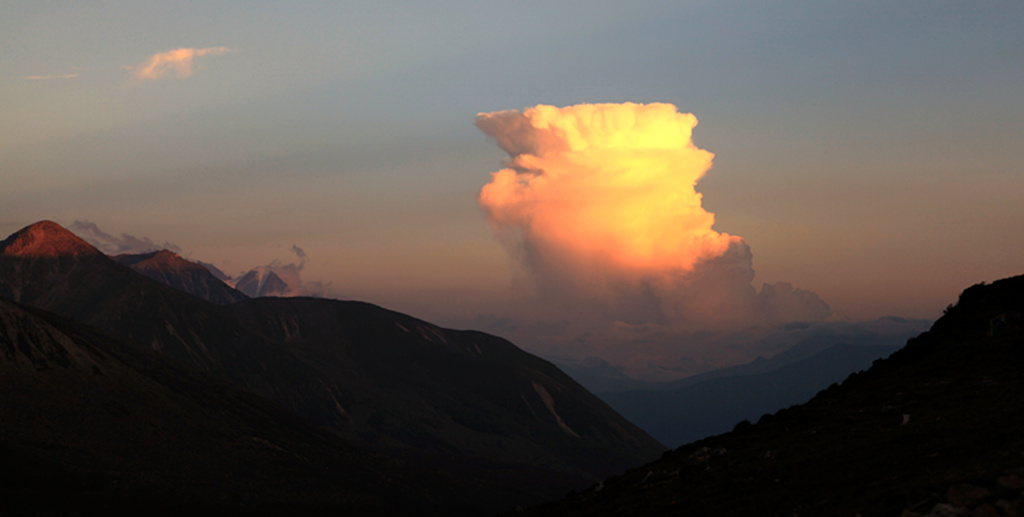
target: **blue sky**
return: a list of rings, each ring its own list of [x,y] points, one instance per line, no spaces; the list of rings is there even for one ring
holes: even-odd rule
[[[887,314],[933,318],[967,285],[1024,272],[1024,16],[1020,2],[516,2],[297,2],[5,2],[0,13],[0,231],[5,235],[39,219],[92,221],[106,231],[174,242],[188,255],[234,273],[275,260],[296,260],[288,249],[297,244],[309,254],[303,278],[328,283],[337,296],[373,301],[445,324],[468,325],[477,312],[515,311],[517,265],[492,235],[475,198],[506,155],[472,125],[477,113],[549,104],[561,106],[587,102],[667,102],[697,116],[694,143],[716,154],[715,165],[698,185],[718,230],[741,236],[752,247],[756,283],[785,281],[819,294],[838,313],[857,320]],[[194,58],[191,75],[141,79],[136,74],[151,56],[181,48],[222,48],[230,50]]]

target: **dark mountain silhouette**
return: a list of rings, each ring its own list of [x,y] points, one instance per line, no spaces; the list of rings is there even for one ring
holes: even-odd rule
[[[231,306],[236,321],[251,333],[268,338],[303,358],[306,380],[274,380],[262,390],[316,379],[320,385],[295,387],[306,392],[301,403],[288,406],[312,421],[347,431],[352,438],[388,446],[407,447],[439,454],[480,456],[513,462],[525,457],[542,458],[544,463],[577,470],[582,474],[606,469],[609,459],[619,463],[639,452],[656,455],[660,446],[636,433],[634,427],[551,364],[523,352],[505,340],[479,332],[449,330],[368,304],[305,298],[258,298]]]
[[[452,480],[438,477],[433,469],[370,453],[302,420],[260,398],[174,362],[154,352],[129,345],[81,323],[0,299],[0,368],[5,396],[0,397],[0,488],[4,515],[74,515],[97,512],[107,515],[179,515],[211,512],[239,514],[334,514],[343,513],[396,515],[473,512],[489,505],[472,479]]]
[[[1020,373],[1024,363],[1024,275],[968,288],[933,326],[887,358],[825,390],[806,403],[763,416],[755,423],[740,421],[731,432],[690,443],[663,455],[661,460],[626,472],[567,498],[526,512],[530,515],[887,515],[911,517],[925,515],[1020,515],[1024,504],[1024,377]]]
[[[502,339],[478,332],[449,330],[365,303],[306,298],[258,298],[220,306],[149,279],[95,251],[78,246],[75,236],[53,223],[37,223],[0,243],[0,296],[83,321],[141,348],[151,348],[190,366],[223,378],[355,443],[415,463],[432,463],[441,475],[457,480],[480,479],[480,494],[492,493],[497,508],[515,494],[523,501],[565,491],[572,486],[656,457],[664,448],[549,363],[524,352]],[[45,242],[71,242],[75,255],[62,254],[58,245],[40,247],[55,250],[44,256],[24,256],[6,252],[23,249],[24,234]]]
[[[838,344],[830,346],[806,358],[761,371],[762,367],[778,363],[768,359],[729,369],[735,375],[706,375],[701,379],[685,383],[673,383],[676,387],[669,389],[653,389],[603,393],[599,396],[621,414],[667,446],[674,447],[708,436],[725,432],[731,429],[736,422],[757,417],[806,400],[833,383],[841,381],[851,373],[869,367],[873,361],[891,354],[897,347]]]
[[[111,257],[116,261],[152,279],[178,290],[183,291],[213,303],[221,305],[233,303],[248,298],[245,294],[232,288],[218,278],[206,267],[198,263],[189,261],[168,250],[163,250],[140,254],[122,254]]]

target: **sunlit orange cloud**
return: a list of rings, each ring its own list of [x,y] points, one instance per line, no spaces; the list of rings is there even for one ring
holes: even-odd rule
[[[520,228],[537,240],[594,261],[643,272],[673,270],[690,271],[698,260],[720,256],[738,238],[713,230],[714,216],[701,207],[701,197],[694,186],[711,166],[713,154],[694,146],[690,135],[698,120],[691,114],[679,113],[672,104],[625,104],[586,104],[560,108],[542,105],[520,111],[507,111],[477,115],[477,126],[495,139],[512,156],[508,167],[492,174],[492,181],[482,189],[479,200],[493,225]]]
[[[561,108],[541,105],[526,109],[477,114],[476,125],[511,156],[504,168],[491,174],[491,181],[480,191],[479,202],[494,230],[530,273],[542,295],[558,296],[563,303],[596,304],[605,316],[634,322],[747,321],[777,319],[772,315],[796,312],[761,310],[757,293],[751,284],[754,276],[750,250],[741,238],[714,230],[715,216],[702,207],[702,195],[694,188],[712,165],[713,153],[695,147],[691,137],[698,118],[667,103],[625,104],[583,104]],[[813,320],[829,313],[826,305],[808,312]],[[773,291],[777,299],[789,299],[792,289]]]
[[[216,55],[231,52],[228,47],[211,47],[202,49],[182,48],[152,55],[146,62],[136,68],[135,75],[141,79],[160,79],[173,69],[179,78],[191,77],[193,71],[193,62],[196,58],[211,55]]]

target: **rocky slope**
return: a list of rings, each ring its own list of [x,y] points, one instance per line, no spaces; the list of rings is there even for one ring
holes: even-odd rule
[[[1024,275],[967,289],[929,331],[909,341],[901,350],[822,392],[808,402],[760,418],[756,423],[739,422],[732,432],[700,440],[665,454],[661,460],[625,472],[566,499],[526,512],[531,515],[877,515],[881,516],[1022,515],[1024,504],[1024,378]]]

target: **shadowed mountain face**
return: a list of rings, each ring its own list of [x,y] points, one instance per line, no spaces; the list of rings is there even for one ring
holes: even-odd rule
[[[960,515],[1021,515],[1024,503],[1024,375],[1024,275],[966,289],[956,304],[924,334],[912,339],[890,357],[876,361],[871,368],[817,394],[811,401],[763,417],[755,424],[740,422],[731,432],[692,443],[665,454],[662,459],[605,481],[599,490],[590,490],[527,512],[531,515],[902,515],[906,517]]]
[[[78,249],[77,238],[50,222],[40,230],[34,225],[0,243],[0,296],[40,307],[92,324],[116,337],[161,352],[184,363],[226,379],[354,442],[414,461],[432,461],[455,479],[480,478],[483,485],[530,499],[545,496],[537,490],[541,479],[552,494],[656,457],[664,448],[547,362],[522,351],[503,339],[477,332],[453,331],[365,303],[305,298],[261,298],[220,306],[160,284],[98,253],[23,256],[6,252],[11,249],[25,249],[21,237],[41,231],[50,241],[71,242]]]
[[[0,398],[0,494],[4,501],[4,514],[80,514],[84,508],[104,507],[103,514],[178,515],[215,511],[271,514],[299,510],[304,514],[350,512],[362,514],[457,513],[485,507],[490,502],[476,496],[482,487],[468,480],[442,482],[431,470],[368,452],[306,422],[260,398],[171,361],[151,351],[138,349],[86,325],[0,299],[0,370],[6,395]]]
[[[581,474],[606,470],[612,462],[624,463],[639,453],[656,456],[661,448],[552,365],[522,351],[505,340],[479,332],[446,330],[417,319],[364,303],[302,298],[290,299],[266,298],[250,300],[230,307],[239,326],[302,359],[303,379],[275,379],[257,391],[274,390],[275,386],[292,385],[306,393],[297,402],[288,401],[289,407],[313,421],[346,431],[354,439],[391,447],[406,447],[440,454],[482,456],[512,462],[527,458],[543,458],[543,463],[576,469]],[[264,366],[251,364],[250,371]]]
[[[249,298],[244,294],[232,288],[219,279],[206,267],[200,264],[186,260],[174,253],[166,250],[140,254],[122,254],[111,257],[116,261],[151,279],[171,287],[219,305],[229,304]]]

